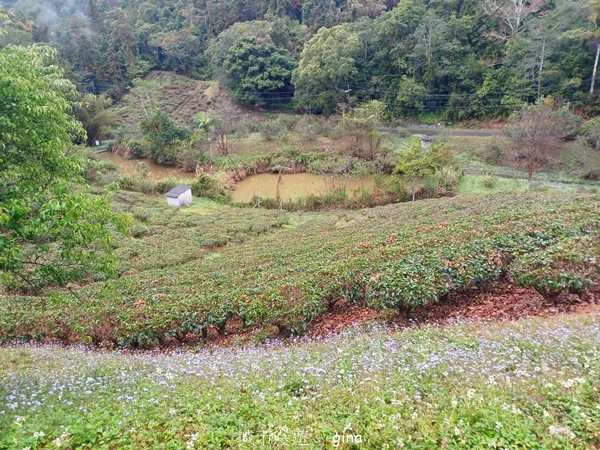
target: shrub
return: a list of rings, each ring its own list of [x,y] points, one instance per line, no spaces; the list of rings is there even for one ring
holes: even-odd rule
[[[206,197],[219,202],[230,202],[230,197],[221,183],[205,173],[199,173],[192,185],[192,193],[197,196],[202,197]]]
[[[511,266],[511,273],[519,285],[533,287],[547,300],[554,301],[562,291],[567,291],[574,293],[579,293],[587,287],[591,286],[600,274],[600,261],[597,257],[600,253],[600,240],[595,232],[587,235],[568,238],[534,252],[525,253],[518,256]]]
[[[131,230],[131,235],[135,238],[140,238],[144,236],[148,233],[148,228],[144,225],[138,223],[133,226]]]
[[[262,135],[265,139],[269,141],[273,140],[278,137],[281,130],[278,125],[275,121],[267,121],[261,125],[261,129],[260,130]]]
[[[178,185],[181,184],[179,180],[176,180],[172,178],[165,178],[155,183],[154,188],[155,192],[159,194],[164,194]]]
[[[491,165],[501,165],[504,161],[506,157],[506,148],[507,144],[501,137],[495,136],[491,139],[487,140],[483,148],[483,154],[481,155],[484,162]]]
[[[126,145],[129,150],[126,156],[130,158],[143,158],[147,156],[148,152],[146,147],[143,142],[135,139],[128,140]]]
[[[583,178],[587,180],[596,181],[600,180],[600,168],[593,168],[586,172],[583,176]]]
[[[480,179],[482,183],[485,188],[490,189],[494,188],[497,184],[498,180],[497,177],[487,174]]]

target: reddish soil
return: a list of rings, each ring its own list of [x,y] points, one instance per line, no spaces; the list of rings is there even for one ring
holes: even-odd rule
[[[509,321],[535,317],[548,317],[560,314],[585,313],[600,315],[600,285],[587,291],[581,296],[566,294],[553,303],[548,303],[533,288],[524,288],[505,283],[490,285],[486,290],[467,293],[455,293],[425,309],[415,311],[409,319],[393,310],[379,311],[346,302],[339,302],[328,312],[314,319],[308,326],[308,337],[320,338],[339,333],[350,327],[372,323],[387,323],[403,327],[417,324],[430,323],[441,325],[447,325],[457,322],[486,322]],[[228,322],[225,333],[220,335],[215,328],[209,329],[206,344],[210,346],[223,346],[264,342],[265,339],[276,339],[284,341],[287,336],[281,335],[276,327],[261,329],[257,327],[244,328],[240,319],[233,319]]]
[[[581,296],[566,294],[562,296],[554,303],[547,303],[543,297],[532,288],[524,288],[509,284],[495,284],[484,292],[478,292],[470,294],[459,294],[449,295],[447,299],[432,306],[424,315],[426,321],[442,324],[446,324],[467,320],[475,322],[481,322],[515,320],[534,317],[546,317],[558,314],[585,312],[600,312],[600,289],[596,287],[587,291]]]

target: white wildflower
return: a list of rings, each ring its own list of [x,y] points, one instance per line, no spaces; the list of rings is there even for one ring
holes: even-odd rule
[[[549,429],[550,434],[555,435],[564,436],[572,439],[576,437],[572,430],[565,426],[559,426],[551,425],[550,424]]]

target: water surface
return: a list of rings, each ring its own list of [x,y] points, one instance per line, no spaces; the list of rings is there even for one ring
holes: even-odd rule
[[[283,174],[279,185],[280,197],[284,202],[311,195],[324,195],[337,188],[344,188],[350,197],[358,195],[363,191],[371,191],[374,187],[374,179],[370,177],[351,177],[336,175],[325,176],[306,173],[297,174]],[[279,174],[261,174],[250,176],[236,184],[232,197],[234,202],[250,202],[253,196],[276,199]]]
[[[96,154],[100,160],[105,160],[113,162],[118,168],[118,172],[135,175],[138,173],[138,165],[143,162],[148,166],[147,177],[155,181],[160,181],[167,178],[171,178],[185,180],[193,180],[196,178],[196,174],[191,172],[185,172],[181,171],[175,167],[159,165],[148,159],[130,159],[108,152]]]

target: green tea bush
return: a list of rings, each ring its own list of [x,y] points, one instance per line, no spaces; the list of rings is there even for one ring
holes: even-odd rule
[[[165,178],[154,183],[154,191],[158,194],[164,194],[166,193],[175,187],[180,184],[186,184],[181,182],[181,180],[177,180],[172,178]]]
[[[117,193],[116,198],[127,211],[146,211],[146,233],[142,239],[120,237],[118,251],[124,260],[120,279],[88,284],[76,292],[81,302],[68,293],[58,299],[3,296],[0,300],[0,340],[56,338],[68,342],[87,340],[124,345],[153,346],[171,339],[185,340],[205,334],[210,325],[222,330],[231,319],[238,316],[245,325],[277,326],[282,332],[301,332],[318,316],[341,300],[356,302],[378,309],[395,309],[407,315],[440,299],[448,293],[484,288],[489,282],[508,277],[525,286],[532,286],[548,298],[563,292],[579,292],[599,279],[597,258],[600,215],[599,198],[586,194],[562,194],[532,193],[478,197],[447,198],[350,211],[313,214],[308,210],[346,200],[342,191],[327,198],[310,199],[297,206],[304,211],[302,215],[277,210],[219,207],[201,212],[168,209],[162,199],[152,201],[137,193]]]
[[[600,240],[598,234],[593,233],[568,238],[534,252],[519,255],[511,266],[511,273],[519,285],[534,287],[546,300],[555,301],[562,292],[580,293],[586,288],[593,285],[600,277]]]
[[[131,235],[135,238],[141,238],[147,234],[149,229],[145,226],[141,224],[137,224],[132,227],[131,231]]]

